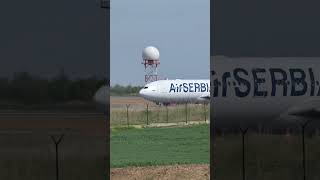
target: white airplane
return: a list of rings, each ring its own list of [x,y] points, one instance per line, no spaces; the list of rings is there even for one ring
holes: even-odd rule
[[[149,83],[145,85],[143,89],[140,90],[139,94],[144,98],[157,104],[162,104],[166,105],[172,103],[208,103],[210,100],[210,80],[183,80],[178,79],[174,80],[160,80]]]
[[[166,104],[171,103],[188,103],[209,102],[212,98],[211,110],[216,126],[232,126],[237,127],[262,126],[285,125],[290,124],[295,125],[311,120],[315,126],[316,122],[312,120],[320,119],[320,58],[241,58],[213,57],[211,65],[211,84],[209,80],[161,80],[149,83],[144,88],[140,90],[140,95],[146,99],[158,103]]]
[[[241,58],[213,57],[210,70],[211,74],[211,91],[210,89],[210,80],[161,80],[149,83],[139,92],[141,96],[148,100],[161,104],[178,103],[199,103],[208,102],[212,99],[211,107],[212,116],[216,126],[227,126],[244,127],[260,125],[265,126],[277,124],[281,125],[292,124],[296,125],[311,120],[314,125],[319,121],[312,121],[320,119],[320,57],[290,58]],[[103,105],[108,101],[107,90],[109,89],[105,86],[98,90],[95,96],[95,100]]]

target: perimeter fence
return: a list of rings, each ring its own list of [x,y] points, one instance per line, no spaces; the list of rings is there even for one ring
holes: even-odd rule
[[[194,122],[201,122],[205,123],[209,121],[210,113],[210,105],[206,104],[184,104],[164,106],[163,105],[145,104],[144,106],[132,104],[124,104],[115,108],[111,108],[110,112],[111,126],[119,126],[142,125],[148,125],[158,123],[176,123],[183,122],[187,123]]]

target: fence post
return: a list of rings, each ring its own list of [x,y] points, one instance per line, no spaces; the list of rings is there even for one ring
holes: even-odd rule
[[[185,106],[186,120],[186,125],[188,122],[188,111],[187,104],[186,102]]]
[[[149,122],[148,118],[149,120],[148,112],[149,114],[148,106],[148,102],[147,104],[147,125],[149,125],[149,124],[148,120]]]
[[[204,104],[204,120],[206,123],[206,104],[204,102],[203,106]]]
[[[127,114],[127,125],[129,129],[129,115],[128,111],[130,104],[126,104]]]
[[[60,135],[60,136],[57,140],[52,134],[51,138],[55,145],[56,165],[56,180],[59,180],[59,159],[58,154],[59,156],[58,147],[58,146],[62,140],[64,136],[64,134]]]
[[[302,137],[302,160],[303,176],[303,180],[306,180],[306,159],[305,144],[305,129],[307,125],[312,121],[310,120],[307,121],[302,124],[301,123]]]
[[[159,124],[160,120],[160,106],[158,106],[157,111],[157,121]]]
[[[246,173],[245,175],[246,171],[245,166],[246,164],[245,159],[246,161],[245,156],[245,135],[247,134],[248,128],[244,129],[240,128],[242,139],[242,180],[245,180],[246,178]]]
[[[167,120],[166,118],[168,124],[168,105],[166,105],[166,116]]]

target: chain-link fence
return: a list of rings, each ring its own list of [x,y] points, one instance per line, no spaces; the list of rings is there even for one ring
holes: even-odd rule
[[[21,111],[16,110],[6,111],[2,110],[0,113],[0,159],[0,179],[9,179],[13,180],[20,179],[29,179],[38,180],[42,179],[51,180],[75,179],[79,180],[88,179],[104,179],[107,175],[108,163],[109,151],[107,145],[107,134],[106,121],[107,117],[102,113],[98,112],[72,111],[59,112],[55,111]]]
[[[210,115],[209,104],[184,104],[165,106],[157,106],[153,104],[147,104],[143,107],[129,104],[125,104],[115,109],[111,109],[111,114],[110,118],[111,126],[119,126],[142,125],[148,125],[158,123],[164,123],[193,122],[197,121],[208,122]]]
[[[259,131],[255,128],[250,128],[246,127],[237,129],[233,128],[223,128],[225,129],[214,128],[213,151],[213,163],[214,167],[213,174],[214,179],[240,179],[244,180],[249,179],[279,179],[306,180],[308,179],[313,180],[320,179],[320,175],[318,170],[320,166],[319,159],[320,140],[319,133],[320,121],[305,120],[307,121],[301,121],[293,126],[284,128],[272,127]]]

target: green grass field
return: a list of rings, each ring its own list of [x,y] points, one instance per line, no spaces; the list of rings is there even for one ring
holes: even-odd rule
[[[111,142],[110,140],[111,150],[110,154],[111,158],[111,167],[141,166],[158,165],[184,164],[199,163],[209,163],[210,152],[209,145],[209,125],[205,124],[206,125],[197,125],[184,127],[164,128],[149,128],[137,129],[133,128],[127,129],[112,129],[111,134]]]

